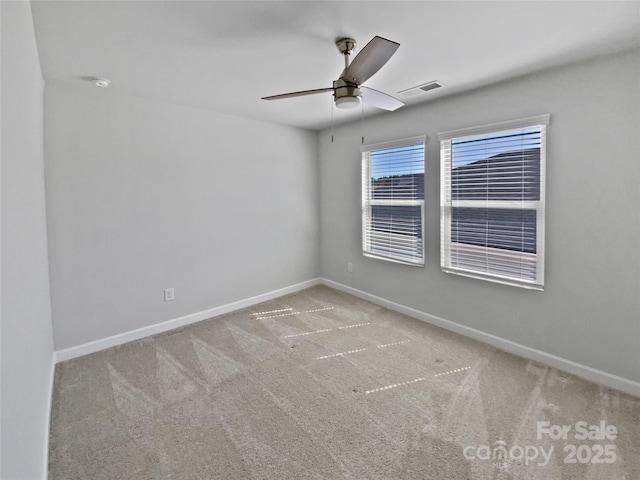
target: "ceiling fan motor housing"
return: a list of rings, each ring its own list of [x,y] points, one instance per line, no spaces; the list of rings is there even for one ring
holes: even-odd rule
[[[359,98],[361,97],[362,93],[358,85],[347,82],[342,78],[341,78],[333,82],[334,94],[334,100],[337,106],[341,108],[349,108],[359,104]],[[345,99],[356,99],[356,101],[350,101]]]

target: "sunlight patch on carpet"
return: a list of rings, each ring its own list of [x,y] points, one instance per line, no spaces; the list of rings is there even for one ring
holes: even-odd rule
[[[316,357],[316,360],[319,360],[331,358],[347,355],[360,352],[371,350],[370,348],[361,348],[363,349],[358,349],[327,355]],[[405,340],[407,341],[402,341],[385,344],[379,345],[375,347],[380,349],[392,346],[402,345],[410,342],[412,340]]]
[[[348,329],[357,327],[370,325],[370,322],[365,322],[367,323],[363,323],[338,327],[339,330]]]
[[[346,355],[360,352],[369,350],[368,348],[364,348],[362,349],[358,349],[334,354],[317,357],[316,356],[316,360],[318,360],[336,357],[342,356]]]
[[[288,338],[297,337],[327,332],[334,330],[332,329],[321,329],[323,330],[319,330],[315,331],[289,335],[284,336],[281,338]]]
[[[426,380],[431,377],[421,377],[415,379],[397,383],[365,391],[365,394],[375,393],[392,389],[416,383]],[[470,365],[466,367],[460,368],[440,373],[434,375],[434,377],[439,377],[468,370],[472,368]]]
[[[472,368],[471,366],[467,366],[467,367],[455,369],[450,371],[435,374],[435,377],[438,377],[451,374],[456,373],[463,371],[468,370]]]
[[[274,318],[305,313],[313,313],[317,312],[331,310],[335,307],[324,307],[310,310],[302,311],[294,311],[293,308],[287,308],[268,311],[260,312],[255,312],[250,315],[257,320]]]

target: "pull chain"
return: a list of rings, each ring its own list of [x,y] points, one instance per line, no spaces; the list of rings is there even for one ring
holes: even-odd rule
[[[361,105],[361,128],[362,132],[361,140],[361,144],[364,145],[364,104],[361,97],[360,101]]]
[[[334,141],[334,102],[332,98],[331,100],[331,143],[335,142]]]

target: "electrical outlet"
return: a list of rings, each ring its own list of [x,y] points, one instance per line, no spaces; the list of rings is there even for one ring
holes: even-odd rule
[[[347,263],[347,268],[348,272],[353,272],[353,264],[350,262]]]
[[[164,289],[164,300],[165,302],[172,301],[175,299],[174,288],[166,288],[168,289]]]

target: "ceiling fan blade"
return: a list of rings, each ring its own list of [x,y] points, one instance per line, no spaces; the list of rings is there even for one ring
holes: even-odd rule
[[[266,97],[262,97],[263,100],[273,100],[303,96],[333,91],[333,87],[328,87],[328,88],[309,90],[288,93],[270,96]]]
[[[362,101],[367,104],[384,110],[393,111],[405,105],[404,103],[387,94],[374,89],[362,86],[360,88],[362,92]]]
[[[346,69],[343,76],[348,81],[360,85],[372,76],[388,61],[398,48],[400,44],[383,38],[376,35],[356,56],[351,63]]]

